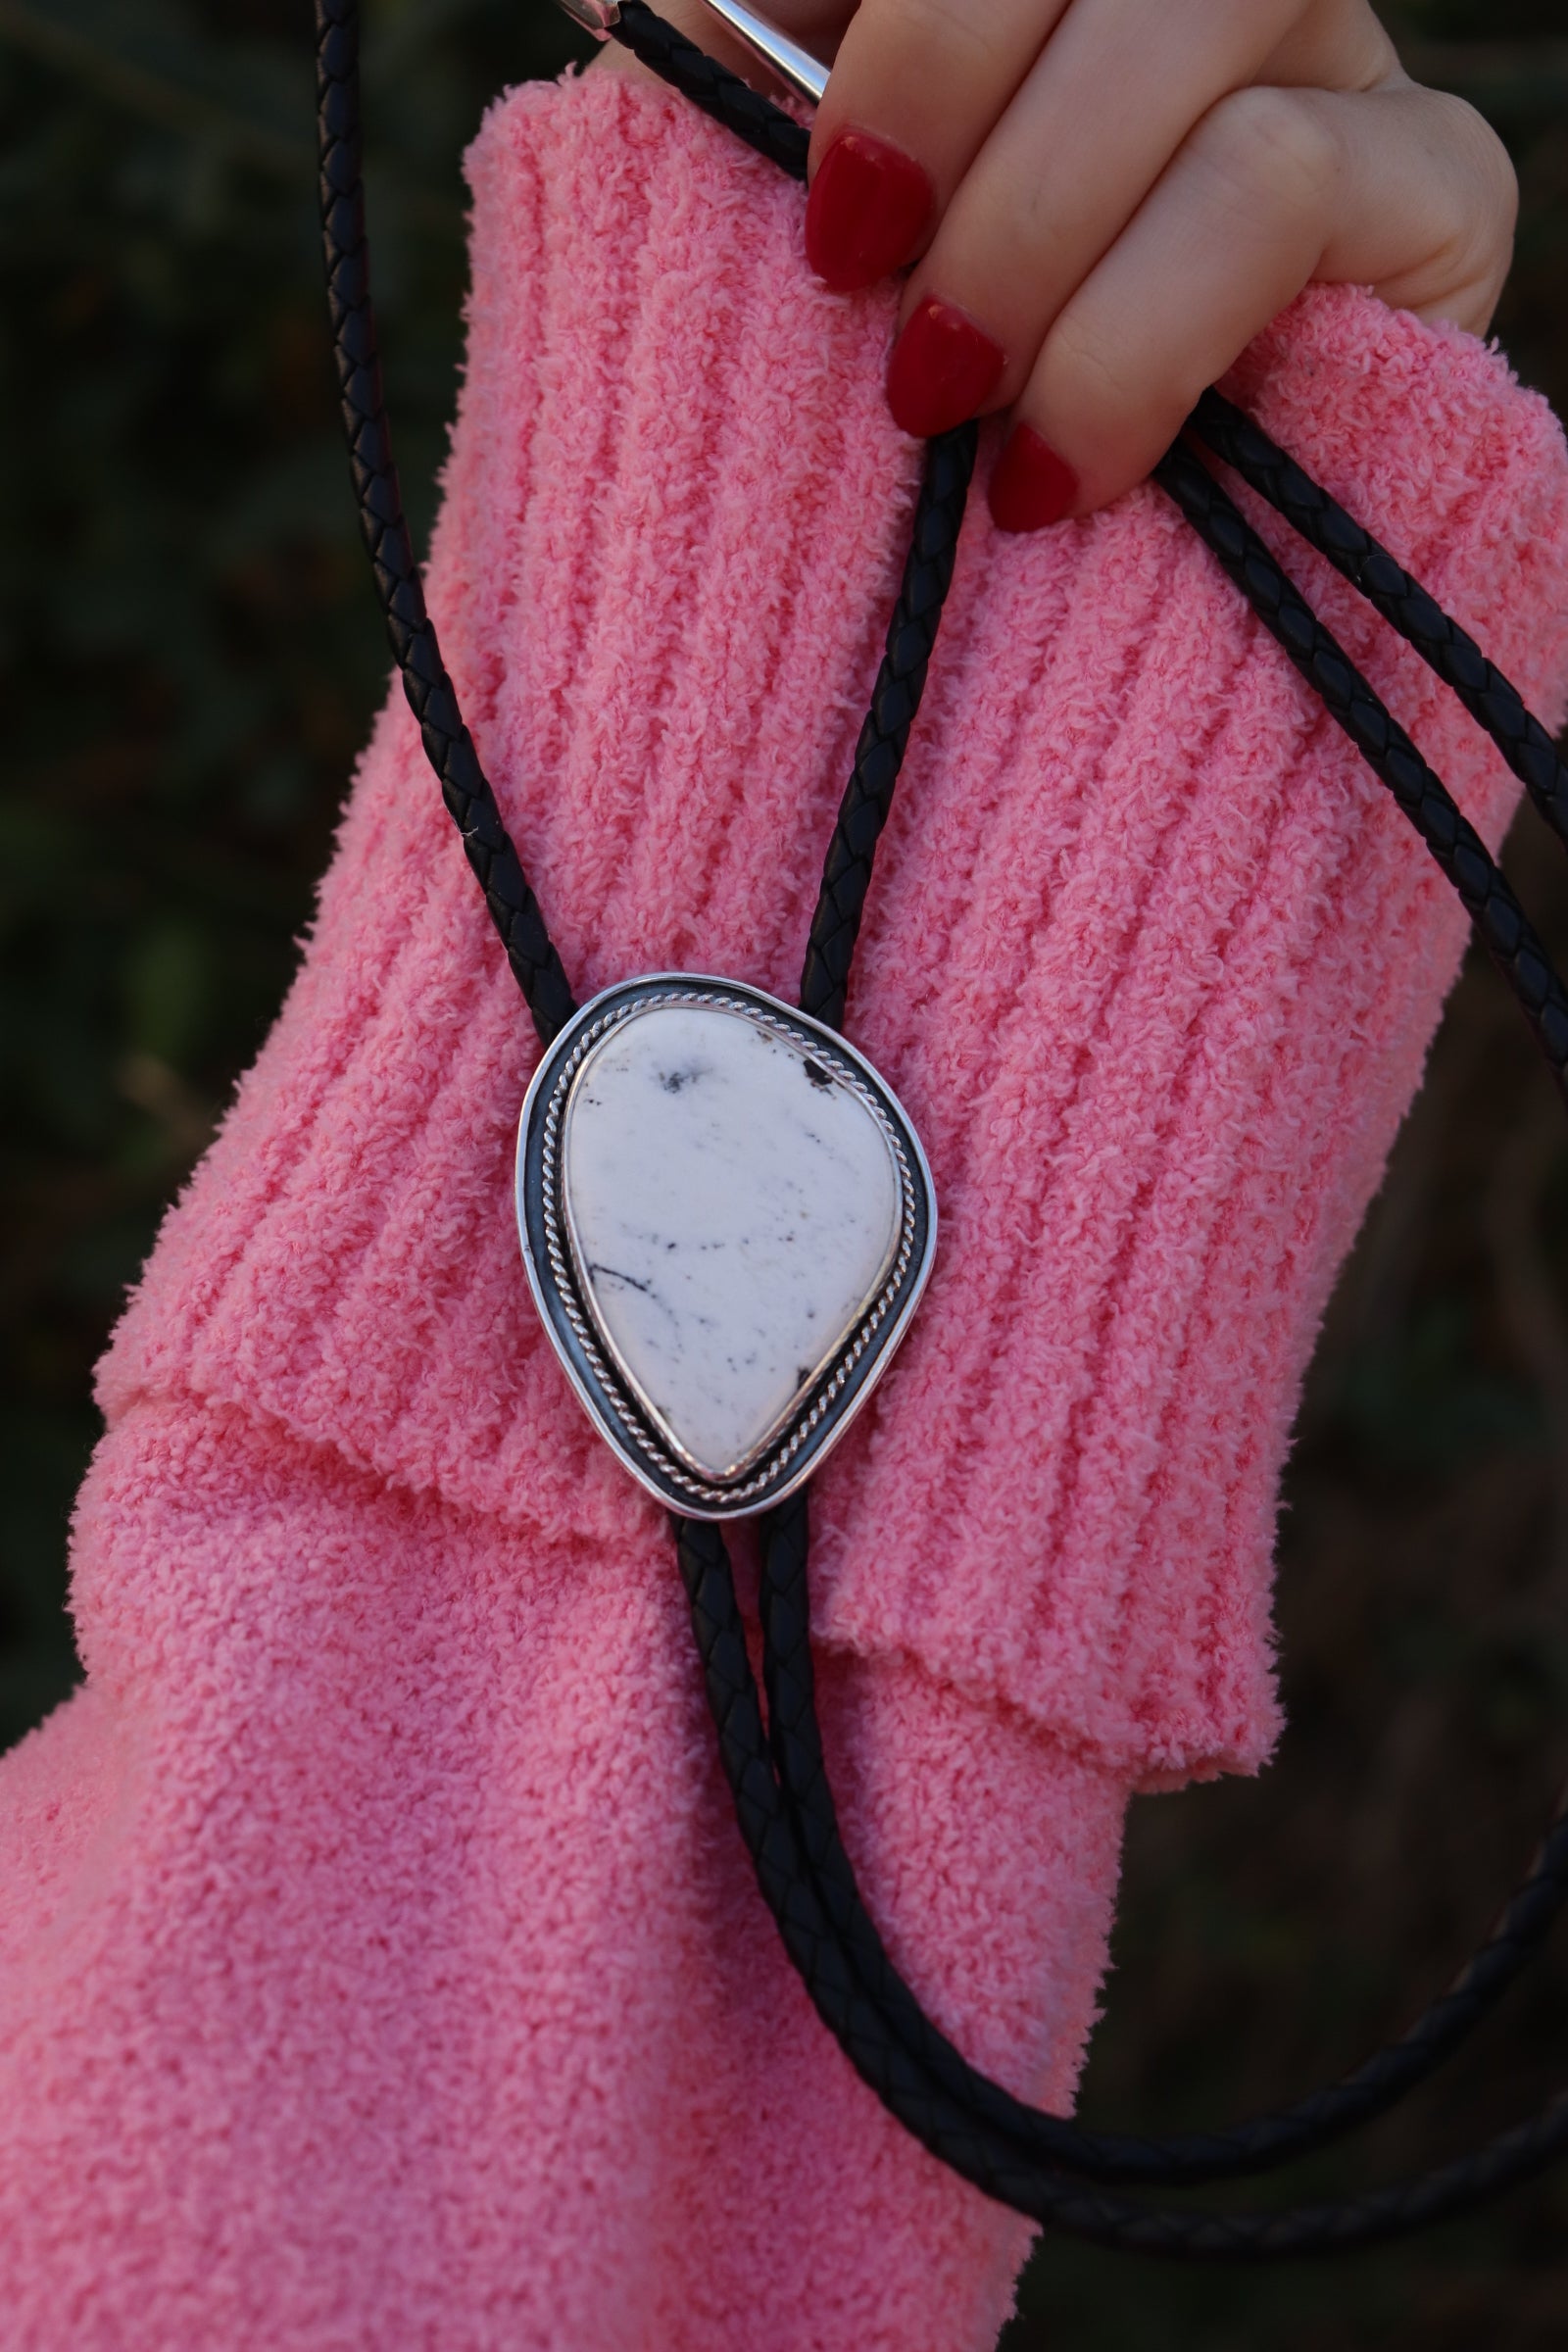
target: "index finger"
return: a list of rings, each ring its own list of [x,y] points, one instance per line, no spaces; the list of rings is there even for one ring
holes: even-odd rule
[[[863,0],[848,24],[812,130],[806,232],[808,257],[816,272],[837,291],[856,291],[917,257],[929,242],[956,189],[1069,3],[1064,0]]]

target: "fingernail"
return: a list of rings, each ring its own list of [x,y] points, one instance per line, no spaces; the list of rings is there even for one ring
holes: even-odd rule
[[[1022,533],[1037,530],[1061,520],[1076,499],[1080,485],[1076,473],[1033,428],[1022,422],[1011,430],[993,470],[989,491],[990,510],[995,523],[1005,531]]]
[[[973,416],[995,387],[1006,365],[1003,347],[959,308],[931,296],[916,309],[895,344],[888,369],[886,394],[896,422],[909,434],[927,438],[948,430]]]
[[[850,292],[868,286],[908,259],[930,216],[933,199],[932,181],[921,166],[895,146],[862,130],[851,128],[840,133],[830,145],[812,179],[806,215],[806,251],[810,268],[833,291]]]

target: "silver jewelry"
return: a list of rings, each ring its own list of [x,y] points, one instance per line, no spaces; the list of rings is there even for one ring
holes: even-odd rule
[[[938,1220],[930,1171],[908,1116],[866,1058],[835,1032],[766,993],[719,978],[666,972],[613,986],[579,1011],[549,1047],[526,1093],[519,1128],[515,1200],[526,1276],[549,1337],[590,1417],[631,1474],[670,1508],[692,1518],[750,1516],[777,1504],[815,1469],[866,1399],[904,1336],[932,1267]]]
[[[814,105],[820,101],[829,77],[829,68],[741,0],[703,0],[711,14],[720,20],[756,59],[766,66],[789,89]],[[619,0],[559,0],[565,14],[601,40],[620,19]]]

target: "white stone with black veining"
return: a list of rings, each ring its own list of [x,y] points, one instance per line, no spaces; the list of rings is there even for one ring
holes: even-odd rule
[[[735,1476],[752,1464],[880,1292],[895,1254],[903,1205],[898,1170],[879,1121],[836,1072],[735,1008],[662,1004],[629,1018],[589,1054],[572,1087],[562,1145],[563,1196],[585,1300],[622,1370],[694,1469],[710,1480]]]

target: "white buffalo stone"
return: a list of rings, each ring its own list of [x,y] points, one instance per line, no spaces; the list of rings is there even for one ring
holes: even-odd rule
[[[832,1065],[816,1060],[737,1007],[662,1004],[625,1020],[590,1053],[572,1088],[562,1146],[563,1192],[580,1284],[617,1365],[688,1463],[710,1481],[738,1476],[758,1458],[881,1291],[895,1255],[903,1206],[898,1169],[881,1124]]]

